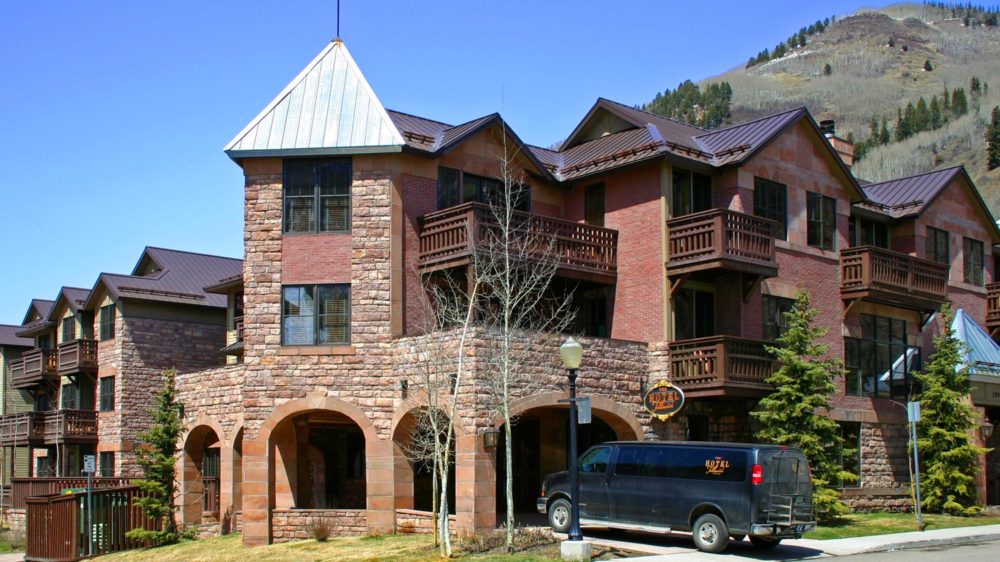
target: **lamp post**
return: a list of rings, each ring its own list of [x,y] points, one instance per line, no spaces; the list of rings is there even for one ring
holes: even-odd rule
[[[583,539],[580,529],[578,461],[577,442],[577,420],[576,383],[577,373],[582,359],[583,347],[570,336],[560,347],[560,354],[563,366],[567,371],[569,382],[569,402],[570,416],[569,439],[569,468],[571,503],[571,525],[569,531],[569,541],[582,541]]]
[[[981,436],[984,444],[988,444],[993,434],[994,430],[994,425],[987,419],[986,419],[980,429]]]

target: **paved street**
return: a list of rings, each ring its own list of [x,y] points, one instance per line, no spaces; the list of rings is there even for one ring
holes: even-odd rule
[[[971,545],[959,546],[949,545],[913,550],[857,555],[838,558],[836,562],[849,561],[879,562],[884,561],[889,562],[919,560],[932,560],[936,562],[991,562],[1000,558],[1000,541],[991,541]]]

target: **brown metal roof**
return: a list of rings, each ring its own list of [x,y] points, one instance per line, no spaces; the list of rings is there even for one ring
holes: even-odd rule
[[[755,152],[788,126],[807,113],[806,108],[797,108],[792,110],[744,123],[701,134],[695,138],[699,147],[713,155],[713,165],[722,166],[738,162],[743,160]]]
[[[55,301],[50,300],[40,299],[32,299],[28,309],[22,321],[22,326],[27,325],[34,312],[43,320],[47,318]]]
[[[604,98],[599,98],[598,103],[620,117],[639,126],[650,124],[656,127],[665,142],[696,149],[700,148],[692,139],[697,136],[706,132],[705,129],[680,121],[632,107]]]
[[[15,334],[24,328],[22,326],[8,325],[0,325],[0,346],[19,347],[34,347],[34,341],[29,338],[20,337]]]
[[[114,299],[126,298],[142,300],[224,308],[228,305],[226,295],[205,292],[205,287],[215,284],[222,279],[242,274],[242,260],[237,259],[147,246],[132,275],[102,273],[95,285],[94,295],[98,286],[104,286]],[[143,275],[139,275],[148,265],[153,270]],[[87,304],[87,308],[94,308],[97,304],[91,300]]]
[[[953,179],[962,172],[963,167],[953,167],[917,175],[864,186],[863,190],[872,201],[882,206],[887,213],[895,217],[919,214],[935,198],[950,185]]]
[[[607,135],[575,146],[563,153],[564,159],[560,172],[562,180],[569,180],[614,168],[657,156],[663,146],[659,139],[644,127]]]

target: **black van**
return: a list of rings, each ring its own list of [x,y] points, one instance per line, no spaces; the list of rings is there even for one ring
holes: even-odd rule
[[[581,524],[652,532],[691,531],[697,548],[707,552],[720,552],[728,546],[730,536],[737,541],[748,535],[755,546],[774,547],[784,538],[797,538],[816,527],[809,465],[802,451],[796,448],[756,444],[636,441],[603,443],[592,447],[579,458],[579,476]],[[540,514],[547,514],[550,525],[556,532],[567,532],[570,526],[570,496],[568,472],[564,471],[546,476],[537,505]]]

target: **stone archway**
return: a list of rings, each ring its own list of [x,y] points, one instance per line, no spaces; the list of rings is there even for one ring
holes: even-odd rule
[[[392,438],[394,453],[395,495],[395,509],[407,509],[430,512],[434,504],[433,489],[434,491],[433,458],[421,458],[421,445],[417,440],[427,440],[430,429],[425,426],[426,406],[417,405],[398,412],[394,420]],[[454,463],[455,446],[459,435],[463,433],[459,424],[454,430],[452,445],[452,463],[448,480],[449,498],[449,512],[455,513],[455,505],[456,473]],[[447,418],[446,414],[442,412],[441,416]]]
[[[270,543],[280,527],[282,536],[296,536],[301,530],[283,528],[303,518],[298,505],[334,505],[344,500],[344,495],[330,495],[334,489],[324,483],[322,488],[314,484],[300,486],[312,473],[299,473],[298,458],[310,459],[309,470],[316,473],[323,465],[324,479],[329,473],[326,469],[334,449],[351,452],[347,457],[335,457],[340,470],[352,470],[349,480],[364,480],[364,493],[360,507],[348,509],[318,508],[309,513],[307,525],[320,518],[336,527],[354,532],[390,533],[394,531],[394,484],[392,442],[379,437],[376,428],[358,406],[316,391],[305,397],[278,405],[264,422],[254,440],[244,440],[243,523],[244,543],[250,545]],[[321,428],[326,435],[317,440],[309,437],[314,428]],[[349,491],[348,483],[342,482],[338,490]]]
[[[208,418],[202,418],[185,436],[182,452],[181,475],[181,503],[182,521],[187,524],[199,524],[206,520],[219,520],[221,504],[222,472],[221,467],[224,433],[218,423]]]

